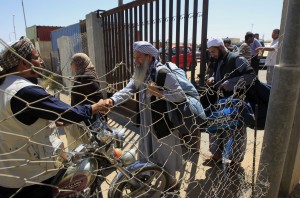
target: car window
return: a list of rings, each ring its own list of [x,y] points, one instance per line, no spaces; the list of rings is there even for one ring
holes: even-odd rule
[[[175,55],[176,53],[176,48],[172,48],[172,54]]]
[[[172,54],[175,55],[176,53],[176,47],[172,48]],[[178,53],[183,54],[184,52],[184,47],[180,47],[180,52]],[[191,48],[189,46],[187,49],[187,53],[190,53],[191,52]]]

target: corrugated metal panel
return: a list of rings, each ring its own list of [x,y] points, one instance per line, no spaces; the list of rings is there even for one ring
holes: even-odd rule
[[[73,54],[78,52],[82,52],[82,41],[80,23],[78,23],[59,29],[55,30],[51,32],[52,54],[53,55],[52,60],[52,62],[54,66],[58,70],[64,72],[62,71],[69,67],[68,62],[69,61]],[[60,46],[61,48],[58,47]]]
[[[37,40],[42,41],[51,41],[50,35],[51,31],[53,31],[61,28],[63,27],[55,26],[37,26],[37,34],[36,36]]]
[[[58,46],[57,41],[60,37],[65,36],[71,37],[73,41],[74,47],[74,52],[78,52],[81,51],[82,47],[81,46],[81,36],[80,24],[78,23],[71,25],[63,28],[52,31],[51,33],[52,51],[54,52],[58,51]]]

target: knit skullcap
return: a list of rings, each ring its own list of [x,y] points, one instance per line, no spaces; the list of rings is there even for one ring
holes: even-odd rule
[[[220,38],[210,38],[207,43],[207,48],[214,47],[224,46],[224,43],[222,39]]]
[[[12,68],[17,66],[19,64],[21,57],[25,59],[27,58],[27,56],[31,54],[34,47],[33,43],[27,38],[25,37],[21,37],[20,40],[15,41],[9,44],[8,43],[9,47],[7,47],[3,50],[0,53],[0,71],[5,71]]]

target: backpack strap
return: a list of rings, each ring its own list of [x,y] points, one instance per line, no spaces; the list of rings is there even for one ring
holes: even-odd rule
[[[158,70],[157,73],[155,81],[156,84],[161,87],[164,87],[166,77],[167,73],[171,72],[166,68],[162,68]]]
[[[165,64],[171,72],[175,73],[175,75],[180,75],[182,77],[187,78],[187,76],[182,74],[183,73],[181,73],[177,71],[175,70],[177,69],[172,69],[169,64],[169,62],[165,62],[167,63]],[[181,68],[180,69],[177,65],[176,68],[177,66],[180,70]]]

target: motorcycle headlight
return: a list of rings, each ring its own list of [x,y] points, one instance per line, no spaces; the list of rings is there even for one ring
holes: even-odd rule
[[[103,143],[107,144],[107,143],[111,142],[113,138],[112,136],[113,134],[109,131],[105,129],[103,129],[99,131],[97,135],[97,139]]]
[[[123,163],[125,166],[126,164],[126,166],[131,164],[135,162],[136,160],[135,156],[136,154],[136,150],[134,149],[132,149],[128,151],[123,151],[121,156],[120,159]]]

